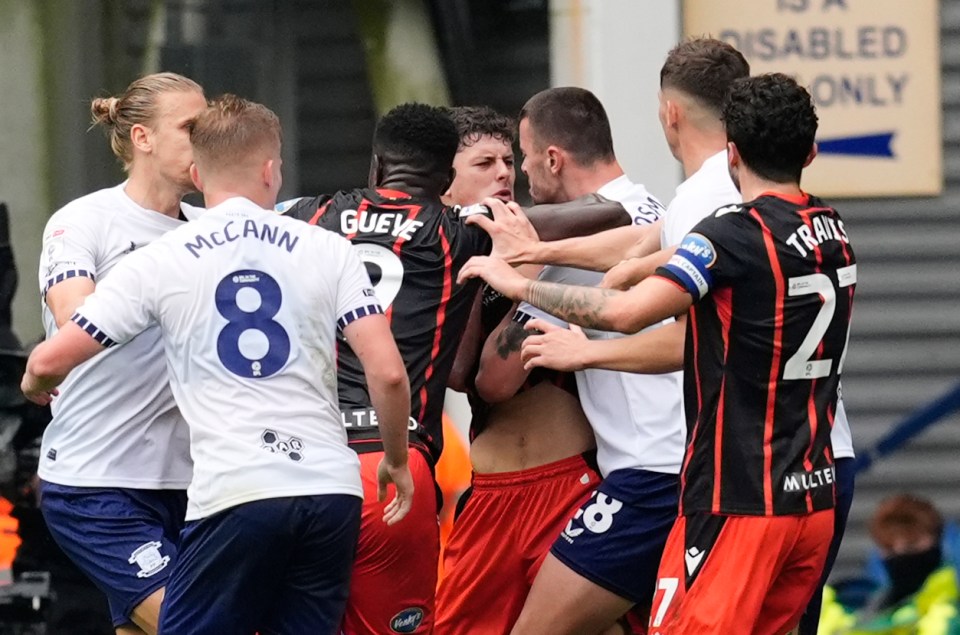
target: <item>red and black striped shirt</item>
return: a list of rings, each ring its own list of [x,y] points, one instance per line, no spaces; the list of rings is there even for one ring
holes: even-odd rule
[[[834,506],[834,472],[830,436],[836,406],[840,373],[846,351],[856,277],[856,261],[843,222],[837,212],[815,197],[766,194],[751,202],[723,207],[697,225],[684,239],[669,263],[656,272],[692,294],[695,302],[689,313],[685,351],[685,400],[688,423],[688,445],[683,468],[682,513],[706,512],[717,514],[776,515],[804,514]]]
[[[459,286],[455,279],[469,257],[490,253],[491,243],[489,236],[479,228],[463,224],[452,209],[432,200],[415,198],[395,190],[364,188],[300,200],[284,213],[343,235],[351,241],[366,266],[407,369],[411,387],[411,418],[417,427],[412,433],[412,441],[423,446],[435,462],[442,451],[442,413],[445,389],[459,343],[478,289],[478,281]],[[340,405],[351,446],[360,451],[366,448],[379,449],[379,432],[370,419],[371,404],[362,367],[342,336],[338,340],[338,381]]]

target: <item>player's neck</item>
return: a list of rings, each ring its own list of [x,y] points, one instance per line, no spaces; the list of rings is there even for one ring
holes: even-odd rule
[[[205,206],[208,210],[232,198],[244,198],[256,204],[263,209],[272,209],[276,203],[276,197],[271,195],[269,191],[260,188],[215,186],[213,187],[207,187],[203,193]]]
[[[786,183],[781,183],[769,180],[761,177],[749,170],[741,166],[739,173],[739,187],[744,201],[751,201],[759,197],[765,193],[774,193],[792,197],[797,197],[803,195],[799,183],[794,182]]]
[[[147,178],[132,169],[124,191],[135,203],[144,208],[175,218],[180,217],[180,201],[185,193],[182,187],[163,180]]]
[[[403,165],[395,165],[384,168],[384,173],[379,181],[372,187],[395,190],[406,193],[413,197],[439,200],[441,195],[446,188],[444,184],[440,183],[435,175],[426,174]]]
[[[570,200],[594,193],[608,183],[624,175],[624,171],[616,159],[608,163],[599,162],[589,167],[576,166],[565,175],[564,189]]]
[[[679,141],[681,162],[684,173],[684,178],[688,179],[701,169],[706,160],[720,152],[725,150],[727,141],[725,133],[721,130],[715,131],[703,131],[695,130],[683,136]]]

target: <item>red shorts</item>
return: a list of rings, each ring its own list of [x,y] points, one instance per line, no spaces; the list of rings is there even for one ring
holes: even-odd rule
[[[382,451],[359,454],[364,493],[359,541],[343,626],[343,635],[367,635],[375,633],[431,633],[433,626],[439,552],[439,533],[435,482],[427,461],[420,451],[411,448],[409,455],[409,465],[413,477],[415,490],[412,509],[404,519],[392,526],[387,526],[382,519],[384,506],[394,495],[392,486],[384,503],[377,502],[377,467],[383,456]]]
[[[833,531],[833,509],[807,515],[770,517],[697,514],[679,517],[671,532],[661,561],[650,622],[649,635],[697,634],[701,635],[738,633],[754,635],[781,635],[797,625],[820,579]]]
[[[600,476],[579,456],[527,470],[486,475],[474,474],[472,494],[454,525],[444,556],[444,577],[438,590],[436,631],[444,635],[508,633],[519,616],[534,579],[545,556],[567,522],[600,482]]]

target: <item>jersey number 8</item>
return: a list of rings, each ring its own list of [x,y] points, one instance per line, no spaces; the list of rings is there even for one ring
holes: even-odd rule
[[[260,270],[238,270],[224,277],[217,286],[215,293],[215,304],[218,311],[228,322],[220,332],[217,341],[217,354],[224,367],[236,375],[246,378],[266,378],[278,372],[287,362],[290,352],[290,338],[283,326],[273,319],[279,311],[282,301],[281,288],[275,279]]]

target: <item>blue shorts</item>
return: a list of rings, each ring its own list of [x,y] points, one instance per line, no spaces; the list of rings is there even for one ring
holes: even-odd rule
[[[182,533],[179,559],[168,583],[160,617],[159,635],[249,635],[255,632],[265,635],[280,633],[339,634],[346,603],[359,530],[362,499],[351,495],[333,494],[266,499],[241,504],[204,519],[188,522]]]
[[[74,487],[41,481],[40,488],[42,514],[56,543],[107,597],[114,626],[129,624],[133,609],[155,591],[166,584],[178,551],[179,533],[183,526],[187,498],[184,490],[150,490],[115,488]]]
[[[678,514],[680,483],[679,476],[636,469],[615,470],[605,477],[597,489],[575,514],[552,547],[551,553],[573,571],[594,583],[624,598],[646,607],[651,604],[660,560],[668,536]]]

